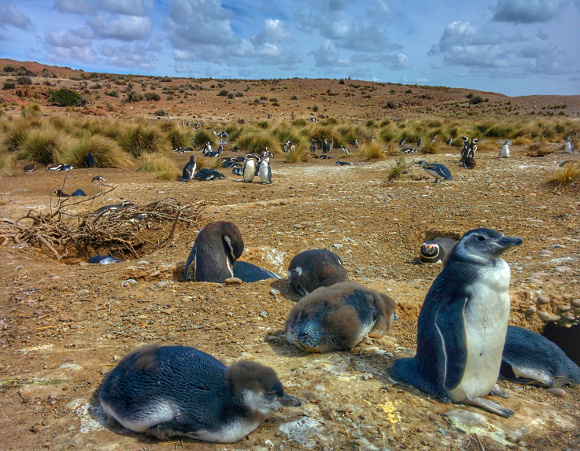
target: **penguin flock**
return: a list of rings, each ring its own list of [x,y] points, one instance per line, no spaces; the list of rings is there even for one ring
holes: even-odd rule
[[[553,343],[535,332],[508,325],[510,309],[510,267],[502,257],[505,252],[522,244],[521,238],[505,236],[492,229],[481,228],[468,231],[458,240],[441,237],[421,243],[420,260],[426,264],[441,262],[444,266],[425,297],[417,323],[417,351],[413,358],[397,358],[386,370],[393,383],[412,386],[445,402],[469,404],[504,417],[511,417],[515,412],[490,399],[486,395],[509,396],[496,385],[499,377],[526,384],[531,382],[548,388],[580,383],[580,369]],[[300,400],[286,393],[274,369],[252,361],[238,361],[227,367],[215,358],[192,347],[148,345],[130,352],[103,380],[98,395],[103,411],[129,430],[162,439],[179,436],[210,442],[233,443],[250,434],[272,413],[280,408],[302,405]],[[367,337],[379,339],[387,333],[396,319],[396,300],[351,280],[340,256],[326,249],[312,249],[301,252],[292,258],[288,267],[288,287],[302,297],[289,311],[284,327],[287,342],[305,353],[320,353],[351,350]],[[231,221],[210,222],[198,233],[184,268],[184,281],[207,282],[226,283],[235,277],[242,283],[281,278],[277,274],[239,259],[243,254],[244,242],[240,229]],[[95,263],[111,263],[106,256],[97,256]]]

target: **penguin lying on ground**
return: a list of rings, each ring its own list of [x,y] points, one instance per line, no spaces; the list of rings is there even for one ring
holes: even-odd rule
[[[23,172],[32,172],[36,169],[36,165],[34,164],[28,164],[23,167]]]
[[[87,262],[87,263],[96,264],[110,264],[122,262],[122,261],[108,255],[96,255],[91,257],[90,257]]]
[[[504,378],[523,384],[531,384],[549,387],[560,387],[565,385],[580,384],[580,369],[556,344],[539,334],[523,328],[508,325],[506,340],[504,347],[500,375]]]
[[[522,243],[522,239],[506,237],[493,230],[482,228],[467,232],[453,250],[445,267],[435,280],[426,296],[418,318],[417,351],[414,358],[397,359],[388,370],[389,376],[394,380],[406,383],[448,402],[472,404],[502,416],[511,416],[514,412],[492,401],[480,398],[492,392],[498,379],[508,324],[510,301],[508,292],[510,281],[510,268],[502,258],[503,252]]]
[[[123,203],[117,204],[107,205],[100,208],[96,210],[93,214],[99,215],[104,213],[108,211],[112,211],[121,209],[129,207],[135,205],[130,201],[124,201]]]
[[[188,281],[189,268],[193,263],[193,280],[199,282],[213,282],[222,283],[227,279],[233,277],[233,267],[237,259],[242,255],[244,246],[243,238],[239,229],[235,224],[225,221],[217,221],[208,224],[200,231],[196,238],[192,249],[188,257],[184,273],[184,282]]]
[[[242,280],[242,282],[250,283],[268,279],[281,279],[281,277],[274,273],[268,270],[259,267],[250,263],[241,261],[236,261],[233,267],[233,277],[236,277]]]
[[[289,283],[291,288],[296,292],[304,296],[321,286],[329,286],[336,283],[348,280],[348,275],[339,256],[328,250],[324,249],[315,249],[302,252],[295,256],[291,261],[288,270]]]
[[[217,180],[226,178],[224,174],[221,173],[214,169],[202,168],[196,173],[194,177],[201,181]]]
[[[192,347],[151,345],[142,347],[125,356],[117,366],[107,374],[100,388],[99,398],[103,411],[129,430],[153,436],[159,439],[165,439],[175,436],[185,436],[193,439],[211,442],[232,443],[240,440],[257,428],[266,416],[285,406],[301,406],[300,400],[285,393],[282,385],[273,369],[251,361],[239,361],[227,367],[213,357]]]
[[[346,350],[353,348],[368,335],[373,338],[382,338],[390,327],[394,317],[396,302],[386,295],[379,293],[353,282],[341,282],[331,286],[318,288],[295,304],[286,321],[286,333],[288,342],[307,352],[328,352]]]
[[[459,241],[443,237],[439,237],[432,240],[423,242],[421,246],[420,255],[420,261],[423,263],[436,263],[441,262],[445,264],[454,247]]]

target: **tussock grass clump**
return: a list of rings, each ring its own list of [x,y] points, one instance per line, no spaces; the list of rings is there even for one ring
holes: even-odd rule
[[[198,130],[194,135],[192,141],[193,146],[197,148],[204,146],[208,142],[210,142],[213,146],[214,140],[214,136],[208,132],[204,130]]]
[[[358,152],[361,157],[369,161],[384,159],[385,155],[381,145],[378,141],[373,141],[375,142],[365,143],[361,144]]]
[[[196,154],[196,171],[198,171],[203,168],[206,168],[210,166],[210,160],[209,158],[202,155],[198,156]]]
[[[124,125],[118,120],[111,118],[100,118],[98,119],[88,119],[81,124],[79,124],[81,128],[85,128],[89,131],[91,135],[95,134],[99,134],[110,138],[117,139],[121,138],[123,134]]]
[[[28,136],[28,132],[31,131],[27,120],[23,119],[18,119],[10,122],[6,125],[5,136],[3,144],[5,149],[10,152],[20,151],[22,147]]]
[[[5,152],[0,152],[0,174],[6,175],[8,176],[12,175],[13,170],[16,162],[16,154],[7,152],[3,151]]]
[[[90,137],[84,137],[72,140],[63,158],[67,163],[71,164],[75,167],[86,167],[86,158],[89,152],[92,152],[95,158],[96,167],[107,168],[133,168],[134,164],[131,158],[127,155],[116,141],[101,135],[94,135]]]
[[[139,170],[147,172],[154,172],[157,179],[162,180],[175,180],[179,174],[178,169],[170,159],[162,155],[154,153],[146,153],[142,155]]]
[[[279,148],[276,138],[267,132],[252,132],[252,128],[244,131],[236,141],[237,146],[243,149],[247,149],[249,152],[258,153],[262,152],[267,147],[273,153],[277,152]]]
[[[39,129],[33,129],[28,132],[27,137],[22,146],[22,151],[19,155],[19,158],[38,162],[44,165],[49,165],[55,163],[62,163],[63,159],[62,155],[64,140],[59,131],[51,126],[45,126]]]
[[[405,174],[408,168],[408,164],[403,156],[401,156],[401,157],[397,159],[395,166],[392,168],[390,174],[389,172],[388,180],[392,180],[399,179],[404,172]]]
[[[22,117],[39,117],[42,115],[42,111],[39,104],[35,102],[28,105],[22,109],[21,114]]]
[[[424,144],[425,145],[420,148],[420,152],[426,154],[436,154],[440,153],[442,146],[440,143],[436,142],[432,142],[429,140],[428,142]]]
[[[167,145],[162,133],[155,127],[139,123],[129,127],[124,135],[119,139],[119,143],[124,151],[137,158],[142,156],[147,153],[153,153],[162,151]]]
[[[549,183],[556,186],[561,187],[567,186],[574,182],[580,180],[580,162],[568,162],[562,166],[556,174],[549,178]]]
[[[296,146],[296,147],[285,154],[284,158],[286,163],[306,162],[310,161],[310,154],[305,147],[300,146]]]

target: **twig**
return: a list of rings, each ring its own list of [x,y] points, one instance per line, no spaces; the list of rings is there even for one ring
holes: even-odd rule
[[[59,254],[54,248],[42,235],[38,234],[36,234],[36,237],[41,241],[53,252],[57,259],[57,260],[61,260],[62,258]]]
[[[474,434],[480,449],[480,451],[485,451],[485,450],[477,434]]]

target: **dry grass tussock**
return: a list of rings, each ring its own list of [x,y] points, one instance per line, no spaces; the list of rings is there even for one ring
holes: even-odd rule
[[[575,182],[580,180],[580,162],[567,162],[560,168],[557,173],[549,178],[549,183],[558,187],[568,186]]]
[[[308,162],[311,159],[310,154],[305,148],[301,146],[297,146],[286,153],[284,157],[286,163]]]
[[[125,152],[115,140],[101,135],[95,135],[88,137],[83,137],[71,140],[67,149],[64,154],[64,160],[75,167],[86,167],[86,158],[89,152],[92,152],[95,158],[96,167],[105,168],[130,168],[134,167],[133,159]]]
[[[385,154],[383,150],[383,146],[377,141],[372,142],[368,143],[362,143],[358,150],[358,155],[363,158],[369,161],[378,160],[385,158]]]
[[[179,174],[179,170],[171,160],[165,156],[158,154],[144,154],[141,159],[141,163],[139,167],[139,170],[147,172],[154,172],[157,179],[162,180],[175,180]]]

